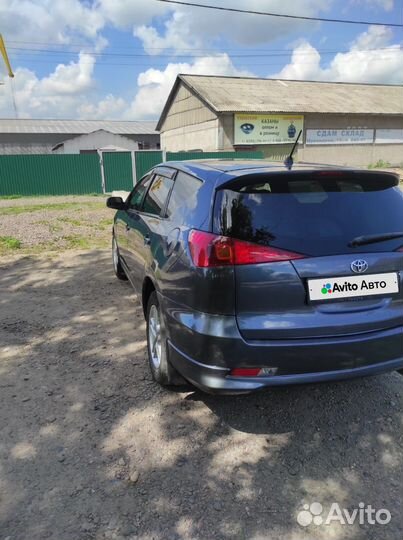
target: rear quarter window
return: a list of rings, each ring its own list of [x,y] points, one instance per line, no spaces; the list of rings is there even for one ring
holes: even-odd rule
[[[156,174],[154,178],[151,186],[146,196],[142,207],[142,211],[146,213],[155,215],[160,216],[164,208],[169,195],[171,189],[173,185],[173,180],[164,176]]]
[[[181,171],[178,171],[175,181],[173,189],[171,193],[167,209],[167,217],[181,224],[187,224],[192,213],[196,208],[198,200],[198,193],[203,184],[202,181]]]

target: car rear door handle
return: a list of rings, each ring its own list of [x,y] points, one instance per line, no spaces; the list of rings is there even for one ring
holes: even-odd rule
[[[151,241],[149,236],[148,235],[144,237],[144,245],[150,245]]]

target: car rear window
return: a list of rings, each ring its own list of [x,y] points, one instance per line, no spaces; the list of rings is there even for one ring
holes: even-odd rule
[[[239,179],[216,193],[214,228],[217,233],[265,245],[269,245],[312,256],[328,255],[355,252],[374,252],[394,250],[403,244],[403,239],[390,240],[354,248],[348,245],[351,240],[359,236],[380,234],[403,231],[403,194],[397,185],[397,179],[392,175],[385,175],[348,173],[294,174],[273,175],[255,175],[250,178]]]

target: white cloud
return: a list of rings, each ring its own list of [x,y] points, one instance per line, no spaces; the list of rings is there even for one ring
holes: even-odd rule
[[[233,64],[230,58],[226,53],[205,57],[196,59],[193,63],[169,63],[164,70],[150,69],[140,74],[138,78],[138,85],[139,89],[130,107],[130,116],[137,119],[144,118],[157,118],[160,114],[177,75],[181,73],[196,74],[247,76],[252,74],[245,70],[238,70]]]
[[[116,97],[109,93],[105,98],[101,99],[98,103],[88,102],[83,103],[79,108],[79,114],[80,118],[89,119],[119,119],[125,117],[128,107],[128,105],[124,99],[120,97]]]
[[[109,119],[120,118],[129,119],[158,118],[178,73],[248,76],[252,75],[249,71],[237,69],[228,55],[224,53],[195,59],[193,63],[169,63],[164,70],[148,69],[138,76],[138,89],[131,102],[125,101],[122,97],[109,94],[98,101],[92,97],[94,86],[93,74],[95,63],[94,56],[81,53],[77,61],[69,64],[60,64],[49,76],[39,79],[33,71],[23,68],[17,68],[14,82],[16,101],[20,117],[92,118]],[[0,116],[12,116],[12,102],[10,92],[10,83],[7,81],[8,91],[0,96]]]
[[[6,80],[6,92],[0,93],[0,116],[9,116],[13,114],[12,108],[11,83],[13,86],[19,117],[77,117],[77,111],[82,101],[94,85],[93,74],[95,60],[91,55],[80,53],[79,57],[77,62],[71,62],[67,65],[61,64],[49,75],[41,79],[31,70],[24,68],[17,68],[13,82]]]
[[[77,61],[58,65],[54,71],[46,77],[40,78],[32,71],[24,68],[18,68],[15,73],[14,86],[17,106],[20,117],[99,118],[130,118],[137,119],[158,117],[177,75],[183,73],[227,75],[251,75],[249,71],[236,69],[227,53],[198,58],[192,63],[169,63],[164,70],[149,69],[141,73],[138,78],[138,90],[130,104],[121,97],[109,94],[97,101],[93,96],[94,90],[94,81],[93,76],[95,61],[94,56],[81,52]],[[0,95],[0,116],[13,116],[10,82],[7,80],[6,91]]]
[[[319,79],[319,74],[321,70],[320,63],[321,58],[319,53],[312,45],[307,42],[303,42],[294,49],[291,58],[291,62],[282,69],[278,74],[272,75],[273,78],[310,80]]]
[[[105,19],[109,21],[115,26],[122,29],[131,29],[135,26],[141,25],[150,22],[154,17],[163,15],[175,10],[175,6],[152,0],[99,0],[97,7],[100,13]]]
[[[388,45],[392,34],[388,29],[372,26],[352,43],[349,52],[336,54],[327,67],[321,67],[321,58],[319,52],[307,42],[301,44],[293,50],[291,62],[278,73],[270,76],[287,79],[292,79],[368,83],[391,84],[403,84],[403,50],[399,44]],[[375,50],[369,50],[370,46]]]
[[[271,42],[280,37],[305,29],[314,29],[317,23],[299,20],[240,14],[180,6],[176,6],[175,10],[165,22],[163,32],[159,32],[154,26],[136,23],[134,29],[134,35],[142,40],[144,48],[150,53],[155,53],[155,48],[162,48],[178,50],[184,48],[199,48],[207,43],[209,47],[216,42],[224,38],[246,46],[251,45]],[[287,13],[306,16],[315,16],[328,10],[333,0],[301,0],[297,3],[292,0],[272,0],[269,7],[266,0],[249,0],[248,9],[256,11],[270,11],[278,13]],[[224,0],[219,6],[245,9],[245,0]]]
[[[149,50],[153,43],[165,48],[189,47],[194,47],[200,44],[210,47],[211,41],[216,41],[224,37],[245,45],[272,41],[278,37],[303,28],[313,28],[315,23],[300,21],[215,11],[163,3],[152,0],[95,0],[83,2],[79,0],[0,0],[0,19],[2,23],[2,32],[7,40],[20,40],[41,41],[64,44],[88,42],[92,43],[98,40],[101,32],[107,25],[124,30],[131,30],[142,39]],[[271,0],[269,9],[274,12],[298,14],[309,16],[314,16],[329,9],[334,0],[300,0],[297,4],[292,0]],[[252,10],[268,11],[267,0],[249,0],[248,7]],[[244,0],[222,0],[221,6],[245,8]],[[165,20],[165,29],[161,34],[152,24],[154,19]],[[388,3],[393,0],[381,0]]]
[[[361,33],[351,45],[351,48],[355,50],[372,49],[387,47],[393,37],[393,33],[391,29],[384,26],[370,26],[366,32]]]
[[[93,84],[92,76],[95,63],[95,58],[89,54],[84,53],[80,53],[78,62],[71,62],[67,65],[63,64],[59,64],[51,75],[41,80],[39,84],[41,92],[46,95],[52,94],[59,95],[69,95],[80,94],[89,89]]]
[[[60,43],[66,44],[79,37],[89,40],[96,40],[99,32],[104,25],[104,17],[96,6],[76,0],[0,0],[0,17],[3,35],[8,40],[12,40]]]
[[[180,12],[175,12],[170,20],[166,24],[166,31],[164,35],[160,35],[156,29],[152,26],[143,25],[135,28],[134,35],[142,41],[143,47],[146,52],[151,55],[156,55],[165,49],[183,50],[189,48],[190,44],[193,49],[202,47],[202,38],[193,33],[191,28],[187,23],[185,14]]]

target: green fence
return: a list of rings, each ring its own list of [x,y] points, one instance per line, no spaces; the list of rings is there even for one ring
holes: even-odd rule
[[[115,190],[120,190],[131,191],[133,187],[133,181],[132,160],[130,152],[102,152],[103,161],[105,182],[105,190],[110,193]]]
[[[163,158],[162,157],[163,155],[162,151],[141,151],[135,153],[136,169],[136,177],[139,181],[143,175],[149,170],[156,165],[162,162]]]
[[[13,195],[58,195],[102,193],[102,177],[100,160],[98,154],[75,154],[69,155],[58,154],[54,155],[6,155],[0,156],[0,196]],[[104,152],[102,157],[105,186],[105,191],[122,190],[129,191],[133,188],[134,177],[138,180],[150,169],[163,161],[163,153],[159,151],[137,151],[134,156],[135,160],[136,174],[132,171],[132,156],[130,152]],[[263,159],[263,152],[211,152],[199,153],[181,152],[179,153],[168,153],[166,157],[167,161],[173,161],[199,159]]]
[[[60,195],[77,194],[102,193],[101,174],[98,155],[87,154],[85,155],[10,155],[0,156],[0,196],[9,195]]]

